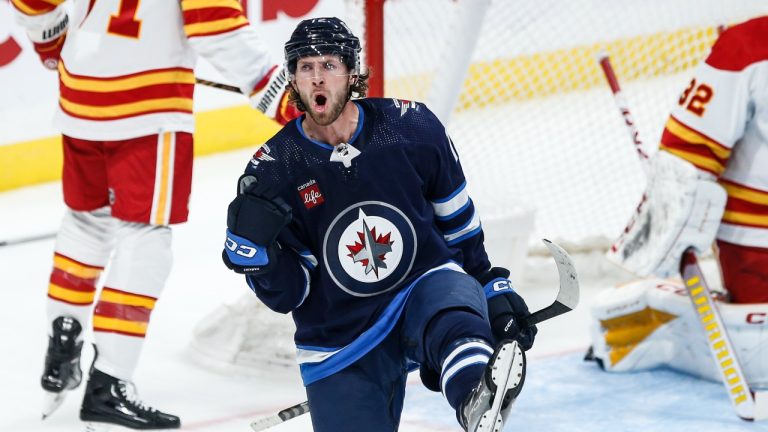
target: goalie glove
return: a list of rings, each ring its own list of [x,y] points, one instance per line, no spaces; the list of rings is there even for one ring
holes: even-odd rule
[[[727,199],[727,194],[711,175],[703,173],[689,162],[666,151],[660,151],[653,157],[648,186],[633,218],[622,235],[607,253],[609,260],[640,276],[672,277],[679,274],[681,256],[686,249],[693,247],[700,253],[710,248],[717,234]]]
[[[274,267],[279,256],[280,249],[276,239],[280,232],[290,221],[292,217],[291,208],[271,190],[257,181],[253,175],[245,175],[240,178],[240,193],[230,204],[228,208],[227,227],[227,235],[224,249],[222,253],[222,258],[226,266],[237,273],[246,274],[266,274]]]
[[[509,279],[510,271],[504,268],[494,267],[478,278],[484,289],[488,305],[489,319],[492,331],[497,341],[508,339],[517,341],[524,350],[530,349],[533,345],[537,329],[535,325],[522,328],[520,326],[521,319],[530,315],[527,305],[521,296],[515,292]]]
[[[301,113],[289,100],[288,80],[285,69],[275,65],[262,80],[256,86],[250,97],[250,102],[253,107],[269,116],[282,125],[284,125],[293,119],[299,117]]]

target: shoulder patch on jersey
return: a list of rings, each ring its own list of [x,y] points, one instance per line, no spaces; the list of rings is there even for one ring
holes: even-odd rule
[[[264,144],[255,152],[250,161],[254,168],[259,165],[260,162],[269,161],[273,161],[276,159],[270,155],[271,151],[270,147],[266,144]]]
[[[736,25],[725,30],[720,36],[713,47],[710,54],[706,60],[707,64],[717,69],[731,71],[740,71],[755,63],[768,60],[768,46],[765,42],[768,38],[768,16],[756,18]]]
[[[396,108],[400,108],[400,116],[402,117],[407,113],[409,109],[413,109],[417,111],[419,106],[417,102],[393,98],[392,100]]]

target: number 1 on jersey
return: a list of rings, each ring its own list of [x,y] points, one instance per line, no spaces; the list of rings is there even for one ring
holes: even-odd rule
[[[126,37],[138,39],[140,34],[141,25],[142,21],[135,18],[140,0],[120,0],[120,8],[116,15],[111,15],[108,26],[108,33]]]

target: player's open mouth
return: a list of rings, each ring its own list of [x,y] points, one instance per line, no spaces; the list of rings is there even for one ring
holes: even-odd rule
[[[315,109],[320,112],[324,111],[326,106],[327,98],[325,95],[317,94],[319,95],[315,95],[314,99]]]

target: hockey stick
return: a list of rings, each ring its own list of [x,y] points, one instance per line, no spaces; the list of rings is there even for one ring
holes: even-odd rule
[[[637,154],[641,161],[642,167],[647,175],[649,166],[649,156],[645,150],[633,117],[631,113],[627,102],[622,92],[607,53],[601,52],[598,56],[598,62],[608,83],[613,95],[614,101],[624,120],[625,125],[636,150]]]
[[[285,68],[281,68],[275,72],[263,93],[256,107],[260,112],[265,113],[274,100],[285,88],[288,81]],[[217,82],[196,77],[195,80],[196,84],[204,85],[210,87],[219,89],[235,93],[243,94],[240,88],[232,85]]]
[[[542,239],[548,249],[554,258],[557,268],[560,282],[559,289],[556,299],[552,304],[540,310],[533,313],[524,319],[520,323],[522,327],[528,327],[563,314],[574,309],[577,305],[579,301],[579,287],[577,274],[571,258],[560,246],[546,239]]]
[[[718,308],[715,304],[697,260],[694,250],[690,248],[683,253],[680,270],[685,286],[706,336],[709,349],[733,406],[738,416],[744,420],[760,420],[768,418],[768,392],[753,392],[748,385]]]
[[[520,322],[521,326],[531,326],[563,314],[574,309],[578,304],[580,292],[577,274],[571,258],[563,248],[547,239],[542,239],[555,260],[560,282],[556,300],[550,305],[532,314]],[[252,422],[251,426],[254,432],[260,432],[306,413],[310,411],[308,400],[273,414],[263,417]]]
[[[256,420],[251,423],[252,429],[256,432],[262,431],[299,416],[309,412],[309,405],[307,400],[303,402],[282,410],[276,414],[269,415]]]
[[[13,246],[32,242],[51,239],[56,237],[57,232],[48,232],[50,233],[45,233],[14,238],[6,240],[0,240],[0,247]]]
[[[196,84],[204,85],[210,87],[228,91],[231,92],[238,93],[242,94],[242,91],[238,87],[231,85],[225,84],[196,77],[195,80]]]
[[[768,392],[755,393],[749,388],[739,361],[717,307],[712,298],[711,292],[705,281],[694,250],[689,248],[682,254],[680,271],[685,283],[687,291],[707,337],[707,345],[725,386],[730,400],[738,416],[745,420],[759,420],[768,418]],[[620,110],[638,153],[644,170],[648,175],[650,162],[633,121],[626,100],[622,97],[620,88],[608,56],[602,53],[598,59],[616,100],[617,106]]]

